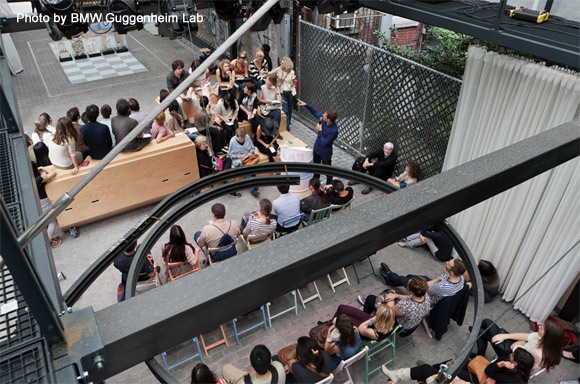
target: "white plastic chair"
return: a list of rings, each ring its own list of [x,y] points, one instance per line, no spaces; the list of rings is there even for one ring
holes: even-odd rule
[[[353,356],[346,360],[341,361],[341,362],[338,366],[332,373],[336,375],[343,370],[345,370],[347,374],[348,378],[349,379],[342,384],[353,384],[355,383],[352,378],[349,368],[352,365],[356,362],[362,359],[368,353],[369,347],[365,346],[363,349]]]

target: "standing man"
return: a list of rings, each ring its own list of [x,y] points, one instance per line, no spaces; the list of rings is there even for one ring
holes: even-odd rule
[[[338,135],[338,127],[336,123],[337,115],[336,110],[328,109],[322,114],[306,103],[299,99],[296,105],[305,107],[320,121],[316,127],[317,135],[313,150],[313,163],[331,165],[331,161],[333,150],[333,143]],[[326,175],[326,184],[332,184],[332,175]],[[315,174],[313,178],[319,178],[320,174]]]

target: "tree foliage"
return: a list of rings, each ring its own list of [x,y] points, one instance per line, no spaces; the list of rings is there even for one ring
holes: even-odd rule
[[[427,26],[427,30],[421,50],[417,50],[404,46],[399,43],[396,29],[392,28],[390,37],[378,30],[376,33],[383,46],[389,51],[398,55],[449,75],[456,78],[461,78],[464,72],[466,61],[467,50],[470,45],[474,44],[486,47],[490,50],[503,54],[522,56],[522,53],[514,50],[480,40],[473,37],[439,27]]]

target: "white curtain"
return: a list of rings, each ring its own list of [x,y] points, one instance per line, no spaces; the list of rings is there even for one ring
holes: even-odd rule
[[[580,270],[579,182],[579,162],[576,158],[454,216],[450,221],[469,246],[475,258],[490,260],[498,269],[502,284],[503,299],[515,302],[515,306],[534,321],[544,321]],[[469,49],[461,93],[443,168],[449,169],[574,119],[580,115],[580,75],[576,73],[494,53],[473,45]],[[549,268],[567,253],[566,257],[548,273]],[[525,291],[538,280],[541,280],[525,295]]]

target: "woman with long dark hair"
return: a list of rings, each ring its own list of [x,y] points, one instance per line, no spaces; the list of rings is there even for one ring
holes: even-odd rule
[[[353,356],[359,351],[361,340],[358,331],[351,321],[348,315],[344,314],[340,314],[335,318],[333,320],[333,325],[329,328],[324,349],[331,357],[331,372],[339,365],[342,360],[345,360]]]
[[[331,359],[327,352],[320,348],[314,340],[306,336],[301,336],[297,341],[295,358],[291,357],[288,361],[288,367],[294,378],[296,383],[313,384],[329,376],[330,372]]]
[[[200,269],[199,259],[195,257],[194,249],[192,245],[187,242],[186,237],[182,229],[179,225],[173,225],[170,230],[169,242],[164,244],[162,254],[163,259],[166,264],[173,263],[187,262],[187,264],[172,268],[171,272],[174,276],[178,276],[194,269]]]
[[[197,363],[192,370],[191,375],[191,384],[226,384],[226,380],[222,379],[217,380],[215,374],[210,370],[208,366],[202,363]]]
[[[529,333],[509,333],[504,329],[499,328],[491,319],[484,319],[481,326],[480,336],[477,341],[477,355],[485,356],[488,341],[498,356],[498,360],[507,360],[509,356],[517,347],[521,347],[528,351],[534,358],[534,364],[531,373],[534,374],[543,369],[550,370],[560,363],[562,354],[564,338],[564,329],[558,324],[548,319],[540,327],[538,332]]]
[[[78,137],[75,129],[72,124],[71,120],[67,117],[61,117],[57,122],[55,134],[48,144],[50,162],[58,168],[67,169],[71,169],[70,174],[75,175],[78,171],[79,164],[81,164],[83,160],[83,156],[81,152],[75,150],[75,142]]]
[[[491,302],[495,298],[499,292],[499,275],[494,265],[490,262],[486,260],[481,260],[477,262],[478,269],[480,273],[482,279],[484,291],[484,302],[487,303]],[[463,274],[465,283],[469,286],[470,290],[470,295],[474,297],[472,290],[472,284],[468,273],[467,271]]]
[[[485,369],[485,373],[497,383],[506,384],[524,384],[528,383],[532,367],[534,363],[534,358],[529,352],[522,348],[516,348],[507,361],[497,361],[489,364]],[[389,370],[385,364],[382,368],[383,373],[388,377],[388,383],[393,384],[400,381],[407,382],[413,380],[420,381],[433,382],[439,371],[440,364],[431,365],[427,364],[423,364],[412,368],[402,368],[395,370]],[[455,383],[468,383],[472,382],[470,375],[467,368],[463,368],[452,382]]]
[[[324,208],[329,206],[329,204],[325,192],[320,189],[320,182],[318,178],[312,178],[309,182],[309,188],[312,193],[311,195],[304,198],[300,201],[300,209],[303,214],[303,220],[308,220],[311,212],[318,209]]]
[[[216,116],[215,120],[217,124],[219,124],[223,130],[225,134],[226,141],[229,142],[229,141],[238,127],[238,118],[239,107],[237,102],[234,98],[231,93],[226,93],[217,103],[215,112]]]
[[[37,187],[38,195],[40,200],[42,212],[43,213],[47,212],[50,208],[51,204],[47,196],[45,189],[45,184],[56,177],[56,172],[43,167],[38,167],[36,163],[32,162],[31,164]],[[63,239],[59,236],[54,236],[55,230],[57,225],[56,220],[53,219],[49,224],[47,228],[47,233],[50,243],[51,248],[57,248],[61,243]]]

